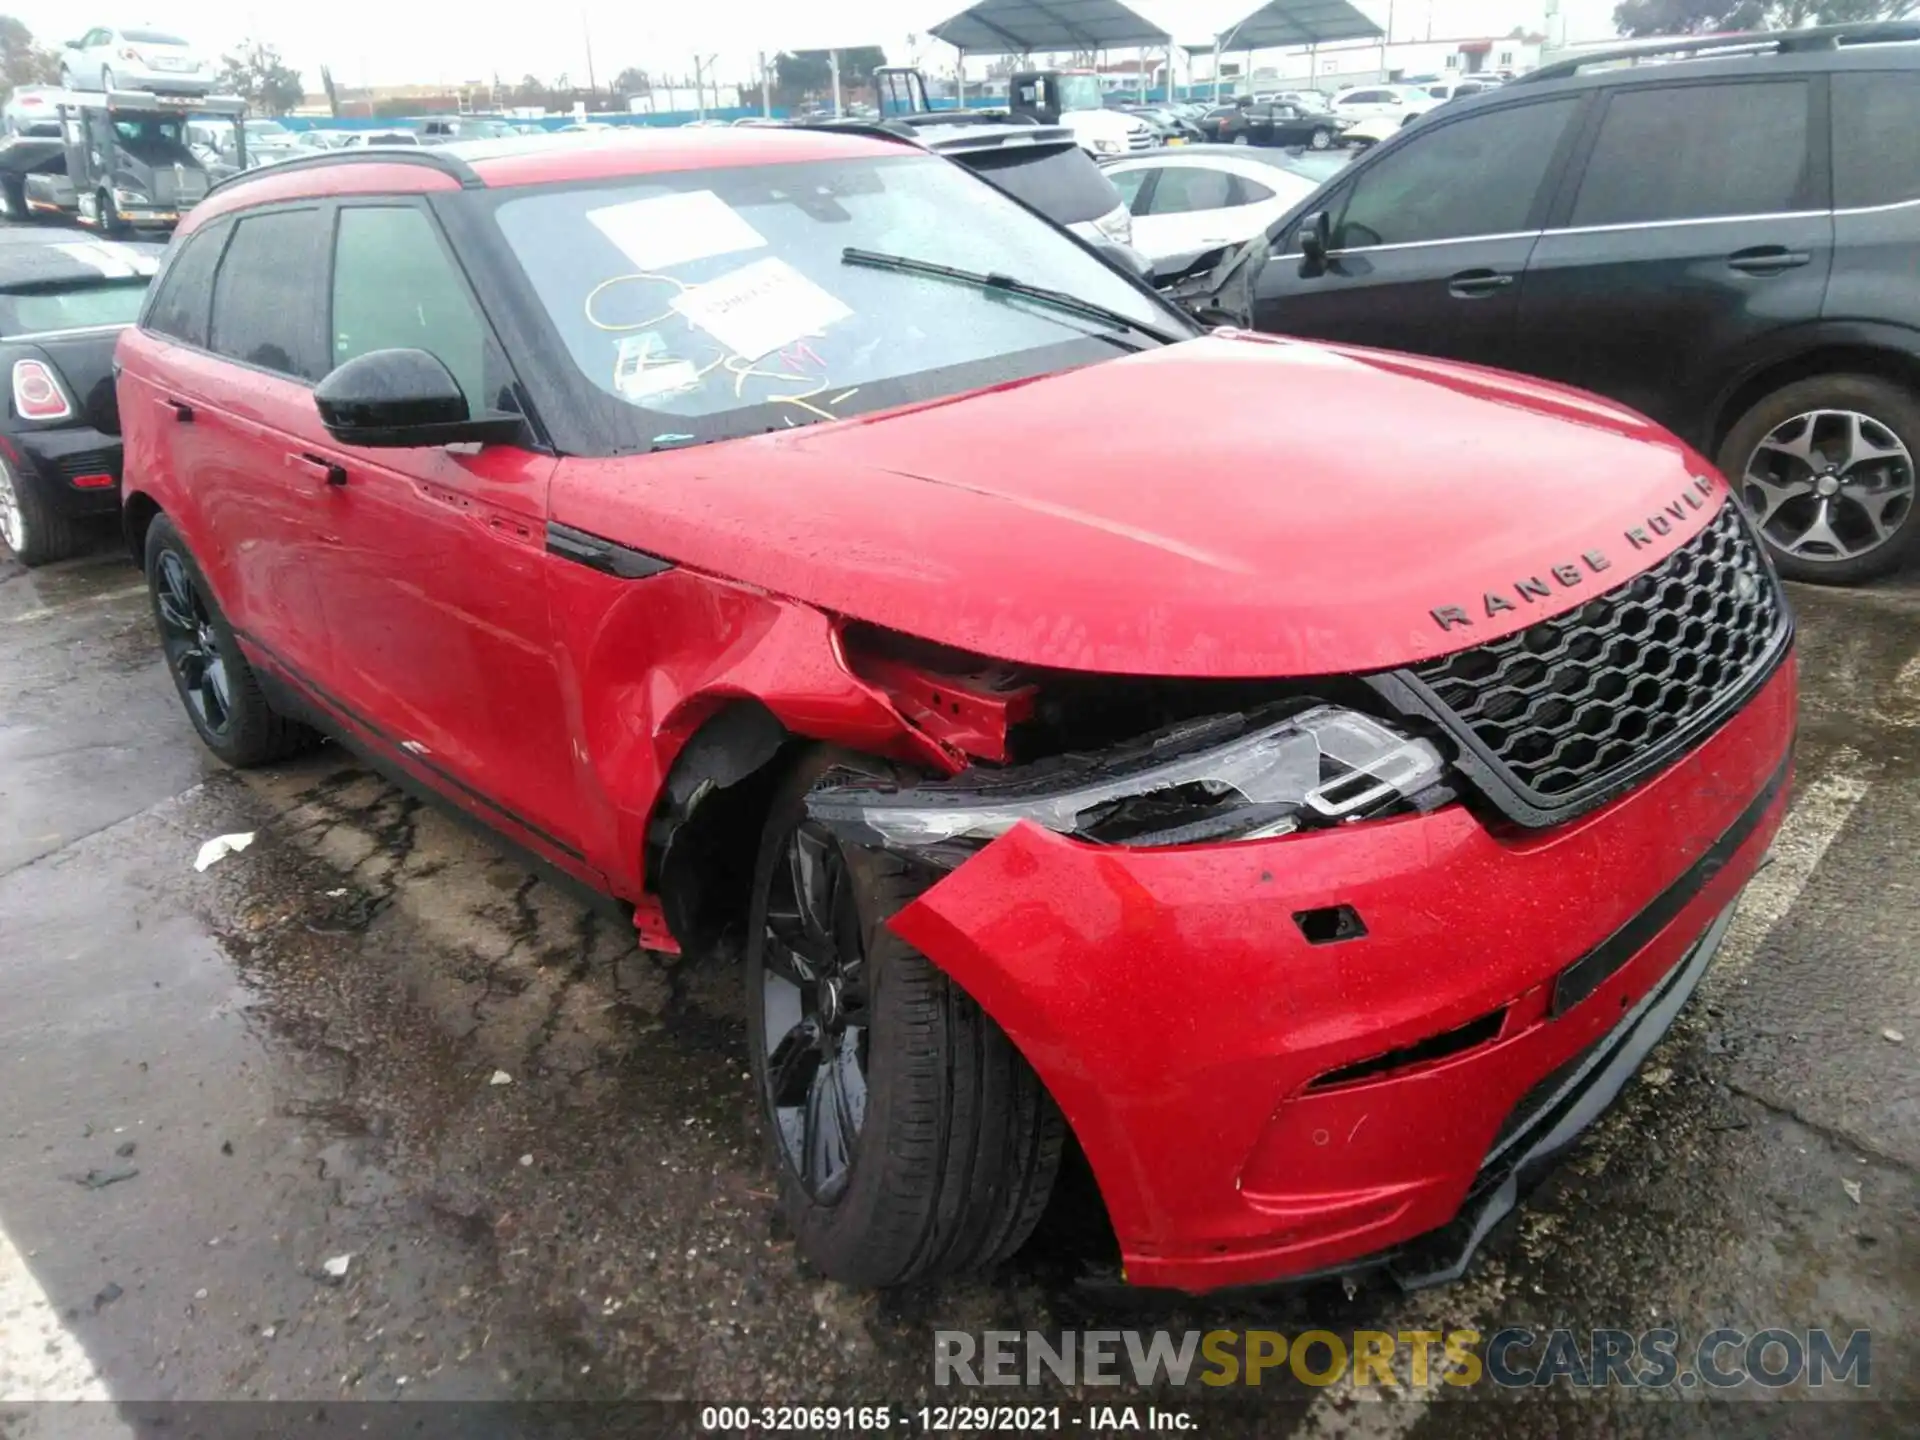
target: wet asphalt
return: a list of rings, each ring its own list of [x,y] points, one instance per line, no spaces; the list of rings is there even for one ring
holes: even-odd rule
[[[29,574],[0,553],[0,1228],[51,1308],[1,1314],[0,1436],[68,1435],[98,1413],[33,1405],[60,1374],[87,1374],[128,1413],[160,1401],[606,1400],[889,1403],[903,1410],[959,1397],[931,1386],[934,1329],[1579,1327],[1873,1330],[1871,1404],[1803,1405],[1658,1404],[1618,1391],[1569,1405],[1484,1388],[1380,1405],[1346,1390],[1160,1398],[1207,1434],[1600,1436],[1734,1433],[1910,1434],[1920,1430],[1920,1372],[1910,1328],[1920,1295],[1920,573],[1857,593],[1797,590],[1805,697],[1797,807],[1703,989],[1614,1111],[1488,1245],[1464,1282],[1413,1296],[1342,1287],[1212,1303],[1116,1293],[1086,1282],[1087,1216],[1063,1204],[1026,1252],[995,1275],[876,1297],[808,1275],[778,1223],[748,1087],[737,975],[639,952],[622,922],[539,879],[443,813],[402,796],[338,748],[247,776],[223,769],[194,740],[159,660],[140,576],[105,539],[90,556]],[[193,856],[210,836],[252,831],[254,845],[197,874]],[[1048,1404],[1117,1397],[1051,1391]]]

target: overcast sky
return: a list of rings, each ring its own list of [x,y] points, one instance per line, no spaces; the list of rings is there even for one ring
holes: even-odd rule
[[[594,73],[601,85],[630,64],[659,75],[690,74],[693,54],[718,54],[722,79],[748,78],[757,50],[881,44],[896,63],[910,59],[907,36],[919,32],[918,61],[931,69],[952,67],[954,51],[924,35],[924,29],[960,9],[965,0],[718,0],[689,4],[639,0],[568,0],[532,5],[494,0],[429,5],[421,0],[325,0],[296,4],[255,0],[169,0],[95,12],[82,0],[0,0],[45,42],[56,42],[96,24],[146,24],[176,30],[209,51],[224,51],[251,34],[276,45],[316,91],[320,64],[329,64],[340,84],[456,83],[499,75],[511,82],[530,72],[547,81],[563,73],[584,84],[590,34]],[[1358,0],[1360,8],[1391,30],[1396,40],[1502,35],[1516,27],[1541,28],[1546,0],[1391,0]],[[1184,40],[1197,40],[1233,23],[1255,0],[1137,0],[1135,7]],[[1606,35],[1613,0],[1562,0],[1571,39]]]

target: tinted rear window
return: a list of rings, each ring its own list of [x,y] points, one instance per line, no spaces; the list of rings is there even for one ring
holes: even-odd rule
[[[196,231],[185,238],[165,266],[144,323],[147,329],[196,347],[206,347],[213,274],[221,253],[228,227],[219,223]]]
[[[1920,148],[1914,141],[1920,130],[1920,71],[1837,74],[1832,79],[1834,203],[1842,208],[1890,204],[1920,198]]]
[[[961,162],[1003,191],[1064,226],[1096,219],[1120,207],[1122,201],[1114,185],[1077,146],[1048,153],[1018,150],[1010,152],[987,152],[966,156]]]
[[[210,346],[218,354],[294,378],[317,380],[328,369],[320,310],[324,286],[315,279],[328,273],[320,210],[302,209],[251,215],[238,220],[215,281]]]
[[[183,39],[168,33],[149,30],[126,30],[121,32],[124,39],[131,43],[179,46],[186,46],[187,42]]]
[[[1621,89],[1612,95],[1569,223],[1582,226],[1780,213],[1804,208],[1808,202],[1808,85],[1800,80]]]

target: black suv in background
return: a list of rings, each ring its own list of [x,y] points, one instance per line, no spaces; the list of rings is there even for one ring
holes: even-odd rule
[[[1280,221],[1268,236],[1271,254],[1252,285],[1252,322],[1258,329],[1441,355],[1569,382],[1634,406],[1713,456],[1749,506],[1783,574],[1813,582],[1852,583],[1892,568],[1920,531],[1915,491],[1920,442],[1920,46],[1920,25],[1897,22],[1673,43],[1554,64],[1488,94],[1450,104],[1359,161]]]

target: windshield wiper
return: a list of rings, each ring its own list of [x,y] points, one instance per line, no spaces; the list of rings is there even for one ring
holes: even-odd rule
[[[953,280],[1045,304],[1145,335],[1162,344],[1172,345],[1188,338],[1071,293],[1040,286],[1004,274],[969,270],[907,256],[847,247],[842,250],[842,263]]]

